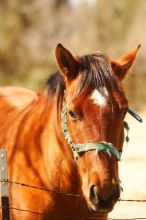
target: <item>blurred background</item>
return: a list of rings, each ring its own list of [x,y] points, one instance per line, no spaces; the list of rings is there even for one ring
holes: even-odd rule
[[[43,90],[45,87],[45,82],[49,75],[57,69],[55,60],[54,51],[57,44],[61,43],[76,55],[82,55],[86,53],[91,53],[97,50],[107,54],[111,58],[116,59],[128,52],[140,43],[142,45],[134,65],[124,84],[128,97],[130,105],[140,112],[144,120],[144,124],[140,124],[129,116],[128,120],[130,121],[131,133],[130,135],[131,141],[128,147],[125,147],[123,158],[120,168],[121,175],[125,191],[121,197],[130,198],[146,199],[146,134],[145,136],[146,126],[145,122],[146,116],[146,24],[146,0],[124,0],[120,1],[116,0],[0,0],[0,85],[15,85],[37,90]],[[128,220],[128,217],[146,217],[146,204],[128,203],[120,203],[110,215],[117,218],[124,217]]]
[[[146,94],[145,84],[146,78],[146,0],[124,0],[120,1],[116,0],[0,0],[0,84],[5,85],[11,84],[23,86],[40,90],[43,88],[45,79],[57,68],[55,62],[54,49],[58,43],[62,43],[76,55],[81,55],[99,50],[107,54],[112,58],[116,59],[136,46],[141,43],[141,48],[134,66],[131,72],[125,83],[126,88],[131,104],[138,109],[143,108],[145,104]]]

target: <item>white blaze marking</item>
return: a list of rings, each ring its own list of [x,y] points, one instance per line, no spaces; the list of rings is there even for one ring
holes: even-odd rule
[[[94,102],[96,104],[103,107],[105,106],[107,102],[105,97],[103,96],[105,95],[103,95],[96,89],[92,92],[91,97],[91,98]],[[103,91],[104,92],[106,96],[108,96],[108,92],[106,88],[104,86]]]

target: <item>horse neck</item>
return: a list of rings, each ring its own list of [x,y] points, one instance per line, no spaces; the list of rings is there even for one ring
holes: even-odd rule
[[[45,112],[49,112],[49,115],[47,125],[47,129],[45,133],[47,132],[48,136],[47,138],[48,152],[46,160],[47,168],[48,166],[48,160],[49,162],[52,157],[51,164],[53,164],[58,176],[60,177],[62,183],[61,184],[64,189],[59,189],[61,190],[65,190],[70,192],[77,193],[80,191],[80,178],[78,172],[77,164],[75,162],[73,158],[72,151],[70,147],[67,143],[66,141],[63,133],[61,127],[62,120],[61,119],[61,107],[58,108],[57,103],[56,97],[54,97],[54,98],[50,100],[47,106],[48,110]]]

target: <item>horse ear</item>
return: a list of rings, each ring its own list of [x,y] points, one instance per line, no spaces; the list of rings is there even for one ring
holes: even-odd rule
[[[68,80],[72,80],[72,79],[76,78],[76,77],[78,73],[80,64],[79,63],[73,56],[69,51],[60,44],[58,44],[56,48],[56,52],[55,52],[58,65],[62,73],[62,74],[66,76]]]
[[[118,80],[123,80],[123,79],[128,71],[132,65],[134,61],[138,51],[141,45],[138,45],[137,47],[127,54],[125,55],[121,58],[117,60],[113,61],[111,61],[111,65],[114,72],[117,76],[120,79]]]

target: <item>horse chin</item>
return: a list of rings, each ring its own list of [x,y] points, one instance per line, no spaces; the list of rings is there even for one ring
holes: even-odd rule
[[[112,211],[114,207],[113,205],[107,207],[103,207],[102,204],[99,203],[95,204],[91,202],[89,202],[88,205],[90,211],[96,213],[108,213]]]
[[[88,206],[90,211],[94,213],[108,213],[112,211],[113,210],[113,206],[112,208],[101,208],[92,204],[91,206],[91,204],[89,205]]]

